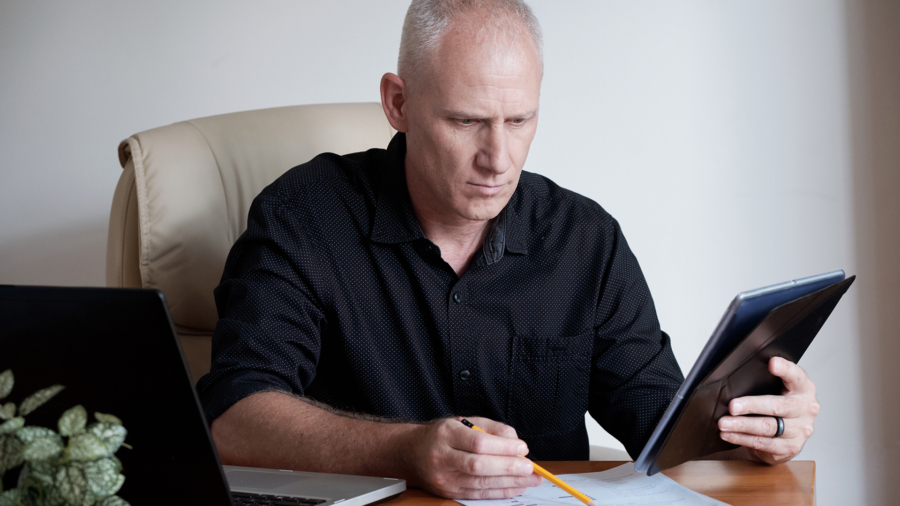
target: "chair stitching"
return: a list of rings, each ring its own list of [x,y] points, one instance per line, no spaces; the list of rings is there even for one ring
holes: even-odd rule
[[[140,228],[140,255],[139,270],[141,271],[142,283],[142,287],[147,288],[152,287],[152,282],[150,273],[149,258],[152,247],[150,235],[149,205],[147,202],[146,176],[143,161],[143,155],[139,140],[134,136],[127,138],[131,151],[131,156],[134,166],[136,186],[138,197],[138,208]]]
[[[134,183],[130,187],[125,203],[125,214],[122,226],[122,235],[120,259],[122,259],[121,265],[120,282],[121,287],[125,287],[125,273],[126,271],[125,256],[127,237],[126,233],[129,220],[130,210],[130,203],[132,200],[137,198],[137,189],[136,178],[133,170],[132,175],[135,179]],[[139,257],[139,272],[140,270],[140,255]],[[138,201],[138,211],[140,207],[140,203]],[[140,212],[138,218],[140,221]]]

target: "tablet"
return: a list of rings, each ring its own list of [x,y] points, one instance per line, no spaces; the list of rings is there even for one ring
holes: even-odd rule
[[[798,360],[853,279],[845,280],[845,271],[839,270],[740,293],[731,303],[635,463],[636,471],[653,474],[691,459],[736,447],[720,439],[717,427],[717,419],[727,412],[727,405],[731,398],[771,391],[782,381],[768,372],[768,359],[773,356],[781,356],[794,362]]]

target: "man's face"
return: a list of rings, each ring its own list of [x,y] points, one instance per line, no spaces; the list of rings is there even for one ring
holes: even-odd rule
[[[542,70],[539,56],[528,33],[524,29],[515,45],[476,40],[475,32],[469,24],[456,22],[444,37],[436,53],[429,72],[413,85],[405,105],[408,118],[406,165],[408,185],[416,209],[442,221],[487,220],[496,217],[509,200],[516,187],[536,130]]]

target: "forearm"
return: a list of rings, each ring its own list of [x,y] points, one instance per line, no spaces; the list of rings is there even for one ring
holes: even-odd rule
[[[404,449],[413,433],[420,425],[408,423],[391,423],[351,418],[331,412],[283,393],[263,392],[242,399],[213,422],[212,435],[223,463],[244,466],[363,475],[372,475],[410,479]]]

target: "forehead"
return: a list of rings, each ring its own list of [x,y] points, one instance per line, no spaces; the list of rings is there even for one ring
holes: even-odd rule
[[[509,34],[510,30],[491,32],[489,27],[473,19],[464,19],[454,22],[442,39],[433,57],[430,88],[434,91],[435,105],[458,109],[463,106],[482,108],[499,106],[537,108],[542,72],[539,53],[524,24],[518,21],[517,33]]]

